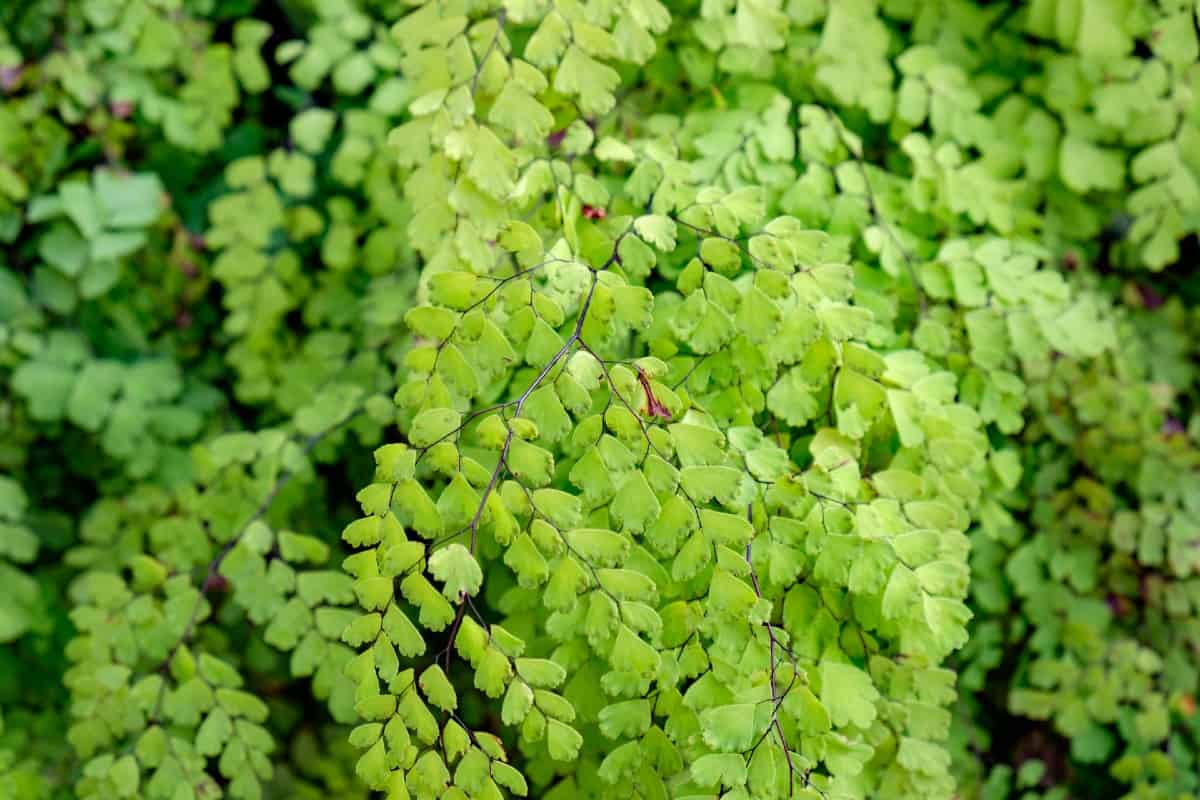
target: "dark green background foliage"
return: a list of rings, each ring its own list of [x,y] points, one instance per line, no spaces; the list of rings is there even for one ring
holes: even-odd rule
[[[1200,797],[1200,53],[1196,4],[1177,0],[681,0],[4,0],[0,15],[0,800],[284,798],[773,798],[1170,799]]]

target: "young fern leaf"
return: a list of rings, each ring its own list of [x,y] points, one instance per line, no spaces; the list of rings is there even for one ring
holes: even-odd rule
[[[611,84],[581,46],[601,32],[560,15],[545,18],[528,41],[524,62],[508,54],[507,9],[494,18],[439,27],[451,41],[430,41],[433,3],[400,22],[417,81],[434,81],[394,138],[403,150],[420,131],[434,142],[429,162],[414,173],[407,191],[437,198],[412,224],[430,266],[422,303],[408,317],[421,336],[406,360],[409,378],[397,394],[411,446],[390,445],[376,453],[382,479],[359,495],[366,517],[347,528],[346,540],[367,548],[351,558],[363,614],[346,632],[361,652],[350,668],[360,714],[398,731],[365,739],[359,773],[371,786],[397,793],[494,790],[509,754],[489,734],[469,729],[458,714],[454,652],[468,661],[475,690],[503,701],[503,721],[517,728],[520,750],[576,762],[562,787],[594,774],[617,789],[631,782],[681,796],[743,785],[767,796],[823,795],[863,772],[875,751],[865,735],[881,714],[901,720],[910,704],[948,702],[942,659],[965,640],[965,563],[964,531],[973,497],[955,492],[954,476],[982,469],[986,449],[978,416],[939,389],[944,376],[914,351],[883,358],[863,343],[873,315],[853,303],[854,285],[830,238],[784,216],[765,223],[759,192],[695,187],[688,163],[649,143],[644,154],[656,168],[606,192],[610,207],[642,213],[589,214],[588,159],[530,158],[554,142],[522,142],[513,150],[477,116],[508,71],[534,106],[548,86],[579,95],[581,110],[604,109]],[[504,605],[551,610],[541,625],[520,622],[521,636],[485,619],[473,600],[505,566],[518,581]],[[412,670],[394,675],[389,616],[447,635],[444,647]],[[654,698],[646,724],[604,724],[616,738],[603,754],[586,754],[577,727]],[[950,778],[921,764],[890,761],[873,767],[877,779],[936,794]],[[529,686],[517,660],[532,655],[558,665],[563,694]],[[902,563],[898,540],[923,531],[935,539],[929,563]],[[882,495],[863,474],[910,475],[912,486],[898,496]],[[449,76],[424,66],[436,43],[464,56]],[[379,574],[399,584],[404,602],[382,587],[387,609],[361,601]],[[586,156],[593,137],[569,124],[565,145]],[[637,284],[666,278],[679,288],[655,296]],[[774,420],[770,439],[756,426],[765,414]],[[674,251],[698,253],[679,271]]]
[[[152,495],[142,503],[154,521],[124,520],[111,527],[102,519],[86,537],[95,545],[77,548],[72,557],[85,570],[72,587],[77,638],[70,645],[73,723],[66,736],[86,761],[76,789],[80,797],[172,796],[184,785],[199,793],[220,791],[219,780],[226,779],[230,797],[260,798],[263,782],[271,778],[275,739],[266,727],[268,705],[247,688],[236,656],[207,643],[204,630],[219,596],[225,592],[252,624],[263,625],[266,642],[294,653],[291,665],[296,676],[314,675],[316,695],[329,699],[334,715],[348,722],[354,717],[340,668],[352,655],[347,648],[339,659],[340,605],[354,601],[348,577],[339,572],[297,569],[291,565],[325,564],[330,550],[320,541],[284,530],[277,532],[263,520],[292,479],[309,475],[308,451],[359,413],[342,406],[325,429],[299,442],[278,431],[218,437],[196,453],[197,484],[171,497]],[[152,550],[128,558],[124,546],[152,542]]]

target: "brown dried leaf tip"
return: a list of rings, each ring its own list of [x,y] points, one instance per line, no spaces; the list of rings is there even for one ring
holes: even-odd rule
[[[649,381],[644,371],[638,366],[637,371],[638,379],[646,396],[646,407],[643,412],[649,416],[659,417],[666,420],[671,419],[672,415],[665,405],[660,402],[655,396]]]

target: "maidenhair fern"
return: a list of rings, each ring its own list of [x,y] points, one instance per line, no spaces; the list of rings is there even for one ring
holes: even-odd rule
[[[553,116],[540,98],[577,91],[583,115],[608,111],[616,76],[593,58],[622,55],[621,25],[610,35],[581,17],[547,15],[517,58],[508,39],[506,9],[475,23],[432,4],[399,23],[401,42],[421,42],[415,26],[433,13],[447,19],[435,41],[463,60],[456,79],[413,102],[417,116],[393,137],[403,151],[418,131],[433,140],[431,160],[410,179],[410,193],[444,180],[445,205],[431,204],[411,226],[445,231],[430,253],[424,303],[405,317],[418,338],[406,361],[410,376],[398,393],[408,440],[377,451],[377,480],[359,495],[365,515],[343,537],[362,550],[346,562],[364,613],[346,632],[362,652],[353,665],[362,779],[397,796],[434,796],[451,784],[467,796],[530,791],[494,737],[462,720],[447,672],[461,658],[474,673],[473,688],[502,703],[502,722],[515,728],[535,786],[567,772],[557,791],[580,792],[599,781],[655,797],[747,788],[757,796],[822,796],[854,786],[908,796],[942,795],[953,786],[944,749],[954,677],[940,662],[966,640],[967,529],[987,451],[979,414],[956,402],[956,378],[911,349],[873,350],[866,340],[873,315],[854,300],[854,274],[844,245],[793,217],[766,218],[763,188],[696,185],[678,148],[651,142],[606,147],[612,156],[644,160],[621,181],[607,180],[581,157],[595,137],[591,127],[569,122],[560,142],[506,120],[504,92],[521,95],[525,122]],[[428,47],[409,55],[413,76],[444,76],[422,62]],[[474,597],[495,598],[504,617],[491,622],[476,605]],[[657,7],[629,11],[628,21],[662,25]],[[811,115],[838,147],[841,133],[814,107]],[[794,143],[786,134],[763,145],[794,158]],[[414,621],[447,641],[432,653]],[[859,166],[860,193],[872,211],[869,180]]]
[[[1178,798],[1200,793],[1200,735],[1196,723],[1200,490],[1195,243],[1200,218],[1197,9],[1171,0],[667,2],[660,0],[175,0],[16,1],[0,13],[0,467],[0,797],[27,798],[544,798]]]

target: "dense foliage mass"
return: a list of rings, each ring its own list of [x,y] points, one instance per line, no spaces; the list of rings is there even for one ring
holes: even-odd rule
[[[0,7],[0,799],[453,798],[1168,799],[1200,797],[1200,273],[1200,55],[1196,5],[1182,0],[836,0],[11,0]]]

